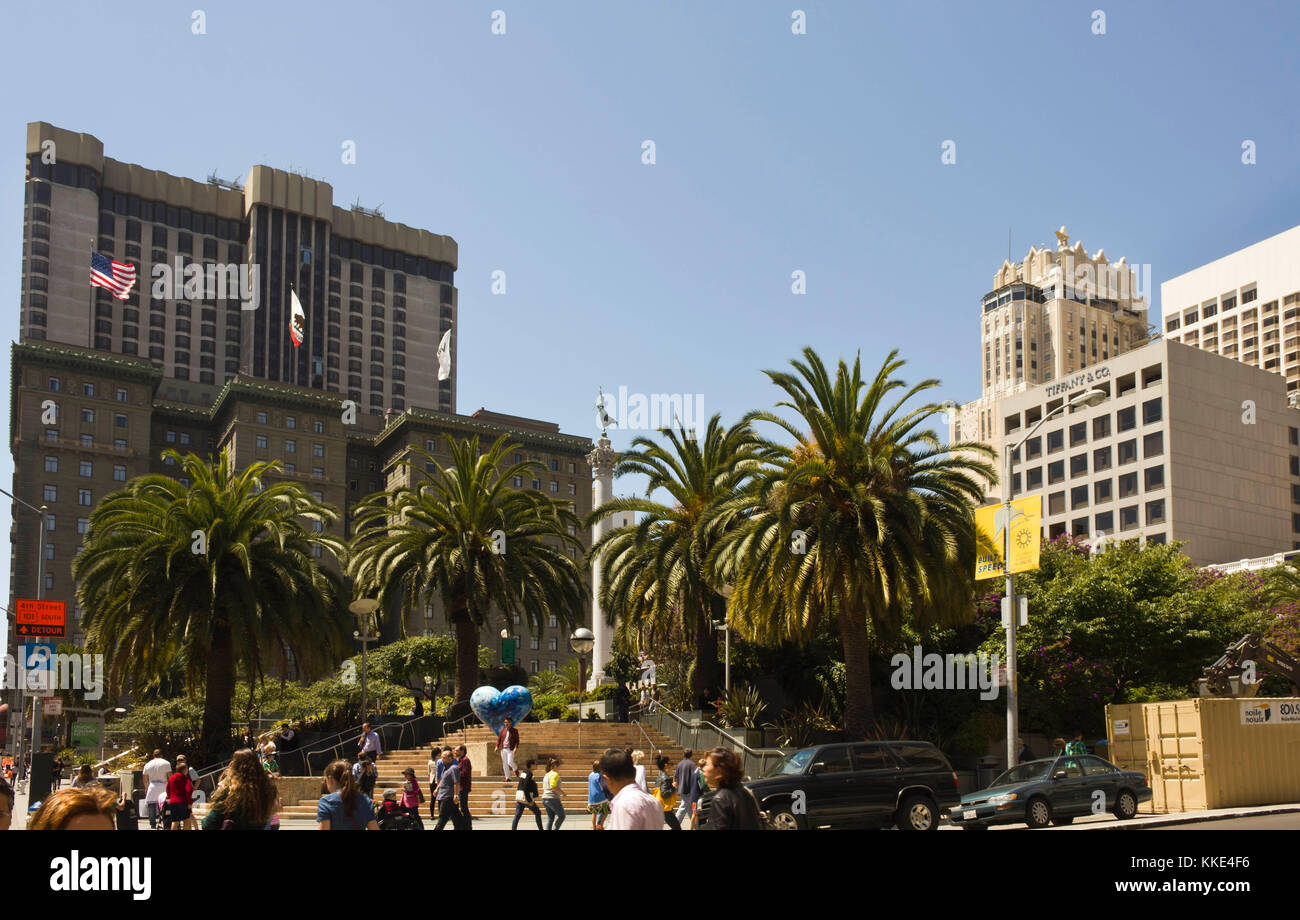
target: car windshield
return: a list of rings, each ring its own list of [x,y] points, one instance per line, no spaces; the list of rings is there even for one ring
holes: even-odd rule
[[[771,776],[790,775],[803,773],[814,752],[814,749],[804,749],[790,754],[786,756],[772,767],[764,776]]]
[[[1049,770],[1053,764],[1053,760],[1043,760],[1022,764],[1005,772],[992,782],[991,786],[998,786],[1025,783],[1046,778]]]

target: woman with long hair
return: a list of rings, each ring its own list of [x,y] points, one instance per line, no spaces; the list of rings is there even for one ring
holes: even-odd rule
[[[236,752],[224,773],[221,782],[211,800],[209,811],[202,824],[202,830],[262,830],[266,828],[277,807],[277,787],[260,762],[255,751],[246,749]]]
[[[541,796],[543,805],[546,809],[548,817],[546,830],[559,830],[565,818],[566,814],[562,801],[563,796],[561,779],[559,773],[560,759],[553,757],[547,761],[547,772],[544,777]]]
[[[663,807],[665,824],[671,829],[681,831],[681,825],[675,814],[678,801],[673,771],[671,773],[671,759],[665,755],[660,755],[657,759],[658,774],[654,794]]]
[[[332,762],[325,768],[323,776],[328,793],[319,799],[317,812],[318,830],[379,830],[370,799],[359,790],[356,780],[347,761],[340,759]]]

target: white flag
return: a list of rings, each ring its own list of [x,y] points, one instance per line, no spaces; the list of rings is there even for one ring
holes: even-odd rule
[[[451,371],[450,338],[451,331],[449,328],[444,334],[437,349],[438,371],[438,380],[443,381],[449,379]]]
[[[291,339],[295,347],[299,347],[305,339],[305,313],[295,291],[291,290],[291,310],[290,331]]]

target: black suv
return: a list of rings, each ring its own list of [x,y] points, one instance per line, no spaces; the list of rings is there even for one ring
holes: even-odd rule
[[[847,828],[874,828],[896,826],[903,830],[936,830],[941,815],[960,802],[956,775],[943,753],[932,743],[908,741],[842,743],[806,748],[787,755],[761,778],[747,784],[780,829]]]

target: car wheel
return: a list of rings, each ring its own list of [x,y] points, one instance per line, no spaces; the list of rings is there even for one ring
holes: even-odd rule
[[[1057,817],[1052,819],[1052,824],[1055,826],[1068,826],[1073,823],[1074,817],[1070,816],[1068,817]]]
[[[1123,820],[1131,819],[1136,816],[1138,804],[1136,798],[1131,792],[1123,791],[1118,796],[1113,812],[1118,819]]]
[[[924,794],[917,793],[909,795],[903,799],[896,815],[895,823],[900,830],[913,831],[933,831],[937,829],[938,821],[937,809],[932,799]]]
[[[775,829],[780,830],[800,830],[800,819],[792,813],[790,806],[787,804],[782,806],[777,806],[772,809],[770,813],[771,820]]]
[[[1051,823],[1052,811],[1050,804],[1045,798],[1037,797],[1030,800],[1026,809],[1026,822],[1030,828],[1035,829],[1045,828]]]

